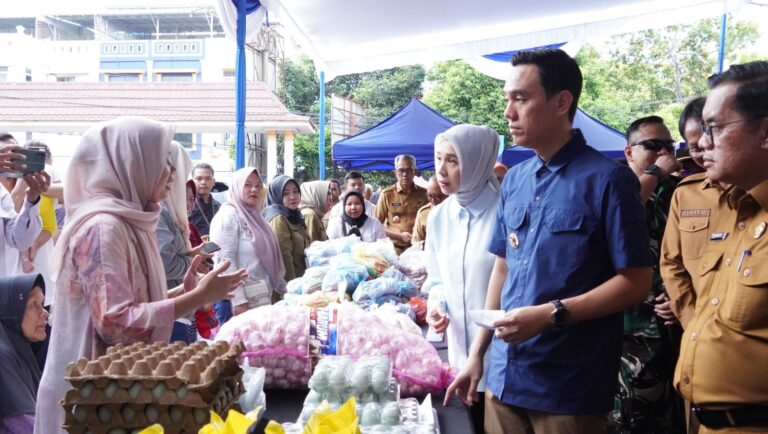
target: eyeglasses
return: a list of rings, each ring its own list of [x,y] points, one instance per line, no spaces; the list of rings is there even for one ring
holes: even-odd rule
[[[630,146],[642,145],[646,149],[654,152],[658,152],[664,149],[671,154],[674,154],[676,141],[671,139],[647,139],[635,143]]]
[[[394,170],[399,174],[409,174],[413,173],[414,169],[412,168],[401,168]]]
[[[731,121],[718,124],[707,124],[703,119],[700,123],[703,133],[707,135],[710,141],[710,143],[714,144],[714,130],[722,130],[725,126],[749,120],[749,118],[744,118]]]
[[[434,200],[441,200],[448,196],[441,193],[442,194],[427,194],[427,199],[431,201]]]

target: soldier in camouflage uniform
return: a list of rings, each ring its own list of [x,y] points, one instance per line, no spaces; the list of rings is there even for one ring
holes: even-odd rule
[[[684,433],[682,403],[673,390],[671,382],[677,357],[681,328],[676,324],[672,324],[672,316],[667,307],[663,313],[657,314],[659,303],[665,303],[665,291],[658,267],[661,241],[664,231],[673,191],[679,180],[669,175],[679,167],[674,157],[674,140],[661,118],[654,115],[634,121],[627,130],[628,145],[625,151],[628,165],[639,178],[641,186],[641,199],[645,200],[646,212],[651,251],[654,259],[652,289],[646,301],[626,310],[624,316],[624,335],[619,377],[619,385],[613,410],[609,419],[609,432],[639,434],[654,433]]]

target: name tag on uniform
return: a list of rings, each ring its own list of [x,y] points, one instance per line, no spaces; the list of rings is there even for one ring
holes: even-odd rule
[[[726,239],[728,235],[728,232],[715,232],[711,234],[710,240],[714,240],[721,241]]]
[[[683,209],[682,211],[681,209],[680,217],[706,217],[710,216],[711,210],[709,209]]]
[[[402,203],[398,202],[393,202],[392,201],[391,206],[402,206]]]
[[[266,305],[271,304],[270,290],[264,280],[259,280],[246,283],[243,288],[250,308],[253,308]]]

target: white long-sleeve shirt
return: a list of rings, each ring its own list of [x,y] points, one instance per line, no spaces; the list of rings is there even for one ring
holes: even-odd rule
[[[39,214],[39,201],[33,205],[25,199],[20,213],[16,213],[10,193],[0,184],[0,224],[2,224],[2,231],[0,231],[0,275],[6,276],[20,273],[19,258],[19,252],[30,247],[42,230],[42,221]]]
[[[453,194],[430,212],[428,219],[429,235],[426,240],[425,252],[428,280],[442,281],[446,302],[447,312],[450,322],[446,331],[449,363],[459,370],[466,362],[469,348],[480,329],[469,317],[468,310],[484,309],[488,284],[495,259],[495,256],[486,250],[496,219],[499,193],[489,185],[468,206],[462,207]],[[485,374],[478,387],[478,391],[483,391],[485,387]],[[487,369],[487,357],[483,363]]]
[[[266,270],[262,265],[260,260],[245,228],[238,218],[234,209],[227,206],[220,209],[211,221],[210,226],[210,241],[214,242],[222,248],[214,254],[214,262],[216,266],[225,260],[230,260],[230,265],[226,273],[234,272],[241,268],[245,268],[248,274],[246,283],[258,281],[264,281],[271,292],[276,289]],[[232,305],[236,306],[248,303],[244,290],[244,286],[240,286],[234,291]],[[278,251],[272,253],[280,256],[281,252]]]

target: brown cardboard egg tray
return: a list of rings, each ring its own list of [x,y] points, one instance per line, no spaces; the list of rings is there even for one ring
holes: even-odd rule
[[[218,342],[210,346],[202,341],[188,346],[182,343],[167,344],[161,343],[148,344],[138,343],[127,346],[119,344],[108,349],[106,354],[95,360],[80,359],[67,367],[65,379],[74,387],[66,393],[63,403],[66,413],[65,426],[70,433],[79,432],[108,432],[115,427],[126,428],[145,427],[154,423],[177,427],[184,433],[186,426],[193,433],[203,424],[197,423],[203,413],[207,424],[209,409],[223,415],[235,405],[238,398],[244,391],[242,383],[242,371],[236,362],[244,347],[241,343],[231,347],[225,342]]]
[[[108,404],[104,405],[84,404],[65,406],[65,419],[64,428],[71,434],[89,433],[96,434],[108,434],[120,432],[131,432],[135,430],[141,430],[153,424],[157,423],[163,426],[166,433],[197,433],[201,427],[209,422],[210,414],[208,410],[178,406],[169,406],[150,404],[145,405],[135,404]],[[235,405],[233,404],[219,411],[224,414]]]

